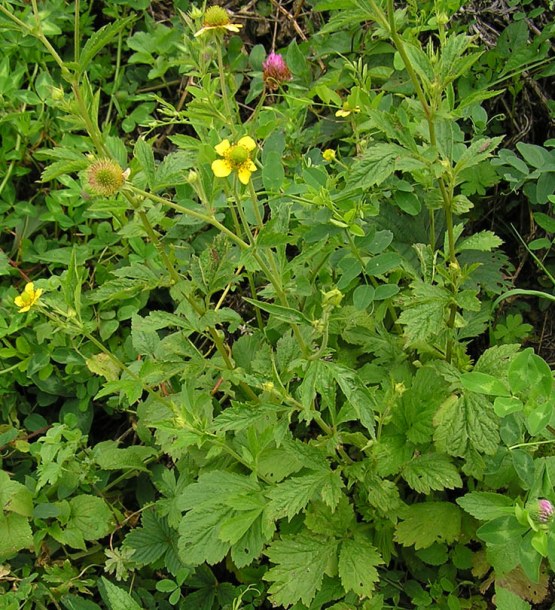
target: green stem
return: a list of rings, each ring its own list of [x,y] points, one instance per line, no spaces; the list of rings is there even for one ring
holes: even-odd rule
[[[229,123],[233,134],[235,135],[236,131],[234,117],[232,110],[227,88],[226,77],[223,60],[222,47],[222,40],[218,39],[216,42],[219,75],[220,81],[220,88],[224,105],[224,108],[227,115],[227,120]]]
[[[75,0],[74,28],[74,60],[76,63],[79,61],[80,51],[80,0]]]
[[[266,263],[254,247],[248,244],[213,217],[179,205],[152,193],[147,192],[132,185],[127,185],[125,189],[148,199],[161,203],[184,214],[211,225],[218,229],[227,236],[243,250],[252,249],[253,258],[257,261],[263,272],[272,285],[280,302],[283,306],[290,307],[287,297],[282,287],[278,274],[271,272]],[[290,324],[304,354],[308,355],[310,351],[303,338],[296,324],[292,323]]]
[[[246,250],[250,248],[249,244],[244,241],[234,233],[218,221],[213,216],[179,205],[152,193],[147,192],[132,185],[128,184],[125,188],[130,191],[147,199],[161,203],[185,215],[213,226],[223,233],[228,237],[242,249]]]
[[[262,229],[263,225],[263,219],[260,213],[258,202],[258,198],[253,184],[251,180],[249,182],[249,191],[251,198],[255,216],[257,223],[259,229]]]
[[[80,115],[84,122],[86,130],[94,145],[99,153],[107,157],[111,157],[104,143],[102,135],[95,121],[92,120],[85,102],[81,94],[78,82],[74,81],[71,86],[76,100]]]

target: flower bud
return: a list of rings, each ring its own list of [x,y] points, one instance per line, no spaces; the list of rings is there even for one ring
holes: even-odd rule
[[[284,59],[281,55],[271,52],[263,63],[263,79],[269,90],[276,91],[282,83],[291,80],[292,76],[290,71]]]
[[[329,307],[335,307],[339,306],[344,296],[340,290],[336,289],[331,290],[323,293],[323,297],[322,302],[324,307],[328,306]]]
[[[552,517],[555,512],[555,508],[549,500],[545,499],[538,499],[538,511],[537,518],[539,522],[545,524],[551,521]]]
[[[322,154],[323,159],[326,161],[330,162],[335,160],[336,158],[336,154],[335,150],[331,149],[325,149]]]

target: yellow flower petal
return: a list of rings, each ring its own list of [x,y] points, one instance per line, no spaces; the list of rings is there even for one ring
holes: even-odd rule
[[[224,140],[214,147],[216,151],[220,156],[224,156],[227,151],[231,148],[231,145],[228,139],[224,139]]]
[[[24,292],[32,298],[33,298],[35,294],[34,283],[32,282],[28,282],[25,287],[24,290]]]
[[[247,165],[243,165],[242,167],[237,170],[237,172],[239,179],[242,184],[247,185],[249,182],[252,173],[250,169],[245,166]]]
[[[247,167],[248,171],[252,172],[256,171],[257,168],[253,161],[249,159],[247,163]]]
[[[351,113],[351,111],[350,110],[346,110],[340,109],[342,110],[338,110],[335,114],[336,117],[346,117],[350,115]]]
[[[238,141],[238,145],[243,147],[247,149],[249,152],[253,151],[256,147],[256,142],[249,136],[244,136]]]
[[[232,166],[227,160],[223,159],[219,159],[214,161],[211,166],[213,172],[216,177],[223,178],[229,176],[232,170]]]
[[[235,32],[236,33],[240,31],[240,29],[244,26],[241,24],[231,24],[231,23],[224,26],[223,27],[227,30],[231,32]]]
[[[17,296],[14,300],[15,305],[20,308],[25,306],[25,303],[22,297],[21,296]]]

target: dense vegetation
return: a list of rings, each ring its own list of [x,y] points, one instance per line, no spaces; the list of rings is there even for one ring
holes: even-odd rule
[[[409,0],[302,0],[204,6],[181,0],[87,2],[0,0],[0,282],[0,609],[117,610],[250,610],[275,607],[297,610],[550,608],[555,601],[551,580],[555,564],[555,394],[553,380],[555,338],[551,315],[555,292],[555,157],[553,83],[554,6],[536,0]]]

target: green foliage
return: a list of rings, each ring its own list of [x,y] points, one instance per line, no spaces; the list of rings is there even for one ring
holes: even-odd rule
[[[527,608],[533,600],[511,585],[518,572],[528,590],[555,566],[553,438],[555,394],[549,363],[520,341],[539,335],[521,314],[493,311],[510,293],[515,240],[485,204],[492,190],[524,194],[539,236],[525,245],[547,288],[552,280],[554,141],[512,143],[498,108],[515,110],[524,82],[552,75],[550,43],[553,27],[534,3],[512,2],[521,12],[492,45],[471,34],[459,2],[319,1],[292,15],[297,39],[291,39],[280,12],[272,38],[285,64],[269,55],[268,4],[248,5],[212,24],[197,5],[123,0],[109,3],[0,2],[0,212],[5,230],[0,238],[0,361],[0,596],[6,610],[55,607],[70,610],[253,610],[272,606],[297,610],[379,610],[383,608],[487,608],[495,600],[498,607]]]

